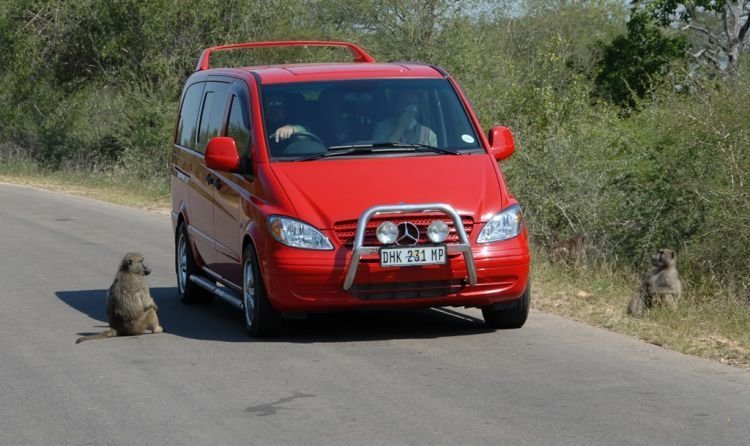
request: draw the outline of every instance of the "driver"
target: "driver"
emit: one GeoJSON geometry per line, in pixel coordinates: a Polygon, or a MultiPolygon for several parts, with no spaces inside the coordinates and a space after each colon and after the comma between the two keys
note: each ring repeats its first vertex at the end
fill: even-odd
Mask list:
{"type": "Polygon", "coordinates": [[[283,94],[274,93],[265,98],[264,102],[266,119],[270,137],[277,143],[288,139],[296,133],[309,131],[305,127],[299,124],[290,124],[287,114],[285,99],[283,94]]]}

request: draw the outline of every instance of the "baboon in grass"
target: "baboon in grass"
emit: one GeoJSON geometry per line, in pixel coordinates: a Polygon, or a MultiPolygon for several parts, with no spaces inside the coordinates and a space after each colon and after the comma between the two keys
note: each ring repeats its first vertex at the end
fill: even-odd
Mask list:
{"type": "Polygon", "coordinates": [[[634,294],[629,303],[627,309],[628,313],[635,316],[642,316],[648,308],[659,304],[671,310],[676,309],[681,297],[682,287],[676,265],[676,253],[670,249],[660,249],[651,259],[653,269],[644,275],[638,290],[634,294]]]}
{"type": "Polygon", "coordinates": [[[582,234],[578,234],[566,239],[561,240],[554,238],[551,251],[553,259],[565,263],[571,260],[573,260],[576,264],[584,254],[584,248],[585,236],[582,234]]]}
{"type": "Polygon", "coordinates": [[[113,282],[109,289],[107,300],[107,315],[110,328],[100,333],[86,336],[79,338],[76,343],[89,340],[120,336],[139,335],[150,329],[153,333],[160,333],[164,330],[159,324],[156,312],[158,307],[153,300],[145,276],[151,273],[149,268],[144,262],[143,254],[132,252],[125,255],[113,282]]]}

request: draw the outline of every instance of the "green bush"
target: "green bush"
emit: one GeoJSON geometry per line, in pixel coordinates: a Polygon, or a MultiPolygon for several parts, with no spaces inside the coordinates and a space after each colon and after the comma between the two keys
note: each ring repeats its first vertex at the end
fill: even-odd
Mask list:
{"type": "Polygon", "coordinates": [[[711,283],[733,284],[744,297],[750,297],[750,281],[747,277],[750,248],[750,221],[747,211],[750,207],[750,135],[747,125],[747,117],[750,112],[750,78],[746,76],[730,82],[717,84],[712,88],[691,96],[670,95],[634,119],[631,132],[636,145],[648,147],[655,158],[651,163],[651,168],[657,171],[663,188],[652,193],[662,214],[650,224],[666,239],[658,241],[676,246],[683,250],[682,263],[683,270],[697,281],[707,281],[711,283]]]}

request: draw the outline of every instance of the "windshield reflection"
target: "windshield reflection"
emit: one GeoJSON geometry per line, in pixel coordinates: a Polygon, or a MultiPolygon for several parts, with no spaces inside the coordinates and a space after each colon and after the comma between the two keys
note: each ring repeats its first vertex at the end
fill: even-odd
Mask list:
{"type": "MultiPolygon", "coordinates": [[[[365,80],[317,82],[262,86],[261,93],[264,121],[271,158],[277,160],[317,159],[316,155],[325,153],[331,148],[366,146],[404,145],[421,146],[434,149],[419,153],[452,153],[481,149],[478,138],[463,106],[447,79],[379,79],[365,80]]],[[[378,152],[357,150],[351,154],[373,154],[378,152]]]]}

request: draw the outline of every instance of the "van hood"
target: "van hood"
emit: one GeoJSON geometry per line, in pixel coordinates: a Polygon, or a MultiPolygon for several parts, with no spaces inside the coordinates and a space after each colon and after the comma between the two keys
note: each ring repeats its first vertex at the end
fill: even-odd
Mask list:
{"type": "Polygon", "coordinates": [[[272,163],[271,167],[297,213],[296,217],[320,229],[331,229],[336,221],[355,220],[371,206],[428,203],[443,203],[451,205],[463,216],[471,216],[475,222],[485,222],[503,208],[502,197],[494,159],[490,155],[453,155],[334,159],[299,162],[272,163]]]}

